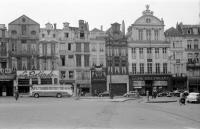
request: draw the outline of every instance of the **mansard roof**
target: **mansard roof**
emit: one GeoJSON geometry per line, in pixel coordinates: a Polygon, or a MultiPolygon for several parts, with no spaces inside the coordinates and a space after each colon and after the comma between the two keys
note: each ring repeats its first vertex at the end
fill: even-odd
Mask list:
{"type": "Polygon", "coordinates": [[[173,27],[170,28],[165,31],[165,36],[181,36],[181,32],[180,32],[176,29],[173,27]]]}

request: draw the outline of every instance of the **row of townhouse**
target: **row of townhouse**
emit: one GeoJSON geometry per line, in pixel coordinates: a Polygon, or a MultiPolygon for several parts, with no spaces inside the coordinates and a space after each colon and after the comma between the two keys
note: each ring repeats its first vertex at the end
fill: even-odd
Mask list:
{"type": "Polygon", "coordinates": [[[200,25],[189,25],[177,24],[176,28],[170,28],[164,32],[164,21],[154,16],[148,5],[141,15],[128,29],[128,31],[125,35],[125,24],[123,20],[122,24],[117,23],[113,23],[107,31],[103,31],[103,27],[100,29],[95,28],[89,32],[89,24],[83,20],[79,20],[78,27],[71,27],[68,22],[63,22],[63,29],[57,29],[56,24],[46,23],[45,28],[41,28],[39,24],[25,15],[23,15],[12,22],[8,24],[8,31],[4,24],[0,24],[0,96],[12,96],[14,89],[18,89],[20,93],[29,93],[31,85],[39,85],[47,84],[51,85],[60,84],[70,85],[74,88],[75,96],[78,88],[86,95],[96,95],[107,90],[116,95],[121,95],[132,90],[138,90],[144,95],[148,89],[150,92],[154,89],[161,91],[166,90],[186,89],[192,91],[199,91],[200,83],[200,65],[199,61],[200,57],[200,25]]]}

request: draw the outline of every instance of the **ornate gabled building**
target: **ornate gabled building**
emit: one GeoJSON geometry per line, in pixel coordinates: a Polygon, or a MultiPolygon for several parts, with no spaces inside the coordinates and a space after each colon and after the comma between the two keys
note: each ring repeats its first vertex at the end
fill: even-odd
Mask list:
{"type": "Polygon", "coordinates": [[[45,23],[45,28],[41,28],[40,31],[39,51],[39,69],[42,70],[57,70],[58,68],[59,50],[59,43],[58,39],[59,35],[59,31],[56,27],[56,24],[54,24],[54,27],[51,23],[47,23],[46,25],[45,23]]]}
{"type": "MultiPolygon", "coordinates": [[[[9,49],[8,51],[10,59],[11,67],[12,69],[17,71],[17,72],[29,70],[38,70],[39,68],[39,62],[38,58],[39,54],[39,50],[38,46],[39,40],[39,35],[40,25],[36,22],[28,17],[24,15],[22,15],[22,16],[11,22],[8,26],[9,45],[9,49]]],[[[21,79],[17,77],[16,85],[15,85],[21,93],[25,93],[29,92],[30,80],[28,79],[21,78],[21,79]]]]}
{"type": "Polygon", "coordinates": [[[63,25],[63,29],[60,30],[59,35],[59,68],[60,80],[60,84],[69,84],[74,86],[75,84],[75,71],[76,67],[75,60],[75,33],[78,28],[74,27],[70,27],[68,22],[64,22],[63,25]]]}
{"type": "Polygon", "coordinates": [[[120,30],[120,24],[118,23],[113,23],[112,25],[111,23],[111,28],[107,31],[106,44],[106,57],[107,75],[107,91],[110,91],[111,95],[122,95],[128,91],[129,91],[129,87],[128,70],[128,56],[127,49],[128,51],[127,44],[127,39],[124,34],[123,31],[120,30]]]}
{"type": "Polygon", "coordinates": [[[152,11],[149,8],[149,4],[148,6],[147,4],[145,12],[144,10],[141,17],[140,17],[129,27],[127,37],[128,35],[128,54],[129,68],[130,90],[137,90],[142,93],[140,94],[145,94],[147,90],[151,94],[153,90],[153,89],[159,91],[168,89],[170,85],[170,72],[168,58],[170,45],[169,43],[165,41],[164,32],[164,23],[163,19],[160,19],[154,16],[152,11]]]}
{"type": "Polygon", "coordinates": [[[177,24],[177,30],[182,34],[185,50],[187,62],[186,66],[187,72],[188,83],[187,84],[187,89],[191,92],[199,92],[200,90],[200,25],[185,25],[181,23],[179,24],[177,24]]]}
{"type": "Polygon", "coordinates": [[[91,94],[91,80],[90,65],[91,67],[90,60],[90,48],[89,31],[89,27],[88,23],[83,20],[79,20],[79,26],[76,30],[75,28],[75,53],[75,68],[76,82],[75,82],[78,89],[80,89],[80,90],[83,95],[87,94],[91,94]]]}
{"type": "Polygon", "coordinates": [[[90,61],[92,66],[91,71],[91,85],[92,95],[98,95],[98,94],[103,92],[106,91],[107,88],[106,83],[106,64],[105,47],[105,42],[106,32],[104,32],[102,27],[101,25],[101,30],[100,30],[96,28],[90,31],[90,49],[91,61],[90,61]]]}
{"type": "Polygon", "coordinates": [[[10,61],[11,59],[8,54],[8,48],[9,44],[8,46],[9,41],[7,29],[5,25],[6,24],[0,24],[0,96],[11,96],[13,95],[14,83],[16,73],[11,68],[10,61]]]}

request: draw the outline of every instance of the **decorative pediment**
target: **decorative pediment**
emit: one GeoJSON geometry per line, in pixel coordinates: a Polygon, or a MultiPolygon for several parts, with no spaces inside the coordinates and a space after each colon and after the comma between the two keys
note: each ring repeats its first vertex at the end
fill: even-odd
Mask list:
{"type": "Polygon", "coordinates": [[[164,22],[156,17],[151,15],[144,15],[142,16],[136,20],[134,24],[137,25],[164,25],[164,22]]]}
{"type": "Polygon", "coordinates": [[[25,24],[36,25],[34,24],[38,25],[39,25],[39,24],[25,15],[23,15],[21,16],[10,23],[9,22],[9,26],[11,24],[25,24]]]}

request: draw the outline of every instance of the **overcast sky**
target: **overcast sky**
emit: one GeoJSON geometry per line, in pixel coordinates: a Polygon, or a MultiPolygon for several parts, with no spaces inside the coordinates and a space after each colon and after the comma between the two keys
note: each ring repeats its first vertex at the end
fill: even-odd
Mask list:
{"type": "Polygon", "coordinates": [[[121,23],[124,19],[126,28],[132,24],[133,24],[136,19],[142,16],[142,11],[146,10],[145,5],[148,4],[150,5],[150,10],[154,11],[154,16],[159,18],[163,18],[165,23],[165,30],[171,27],[176,25],[177,21],[180,22],[182,21],[185,24],[200,24],[199,12],[200,14],[200,5],[199,0],[1,0],[0,7],[0,24],[6,24],[6,26],[11,22],[17,18],[24,14],[39,23],[42,28],[48,22],[53,23],[57,23],[58,28],[62,28],[63,22],[69,22],[71,27],[72,26],[78,27],[78,20],[82,19],[88,22],[90,30],[94,28],[100,28],[102,24],[104,30],[108,29],[112,23],[116,22],[121,23]]]}

